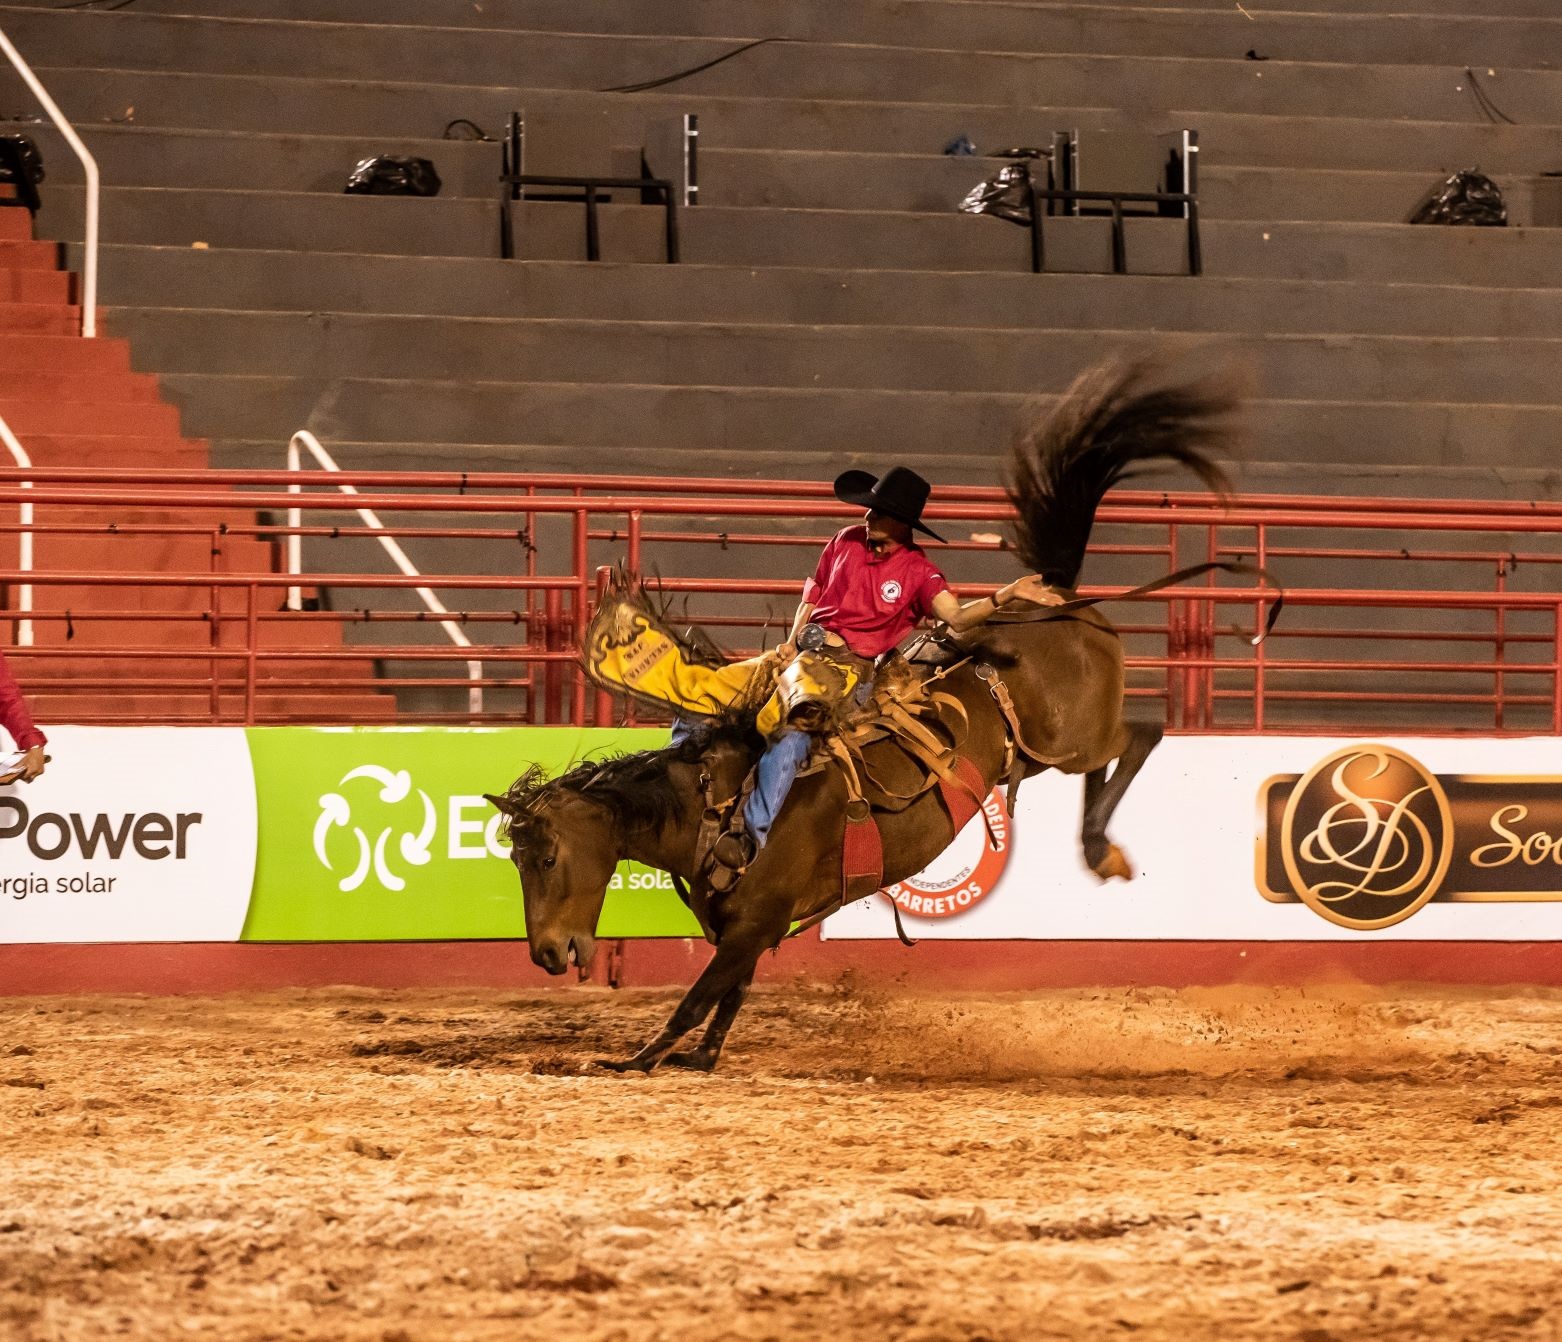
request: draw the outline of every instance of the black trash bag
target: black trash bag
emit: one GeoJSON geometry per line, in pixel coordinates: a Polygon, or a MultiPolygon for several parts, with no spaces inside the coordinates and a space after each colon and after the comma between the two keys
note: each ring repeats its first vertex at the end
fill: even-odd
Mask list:
{"type": "Polygon", "coordinates": [[[1474,171],[1459,171],[1452,176],[1412,214],[1409,223],[1476,226],[1507,226],[1507,213],[1500,189],[1492,179],[1474,171]]]}
{"type": "Polygon", "coordinates": [[[378,156],[360,161],[352,172],[344,190],[348,194],[393,195],[431,197],[438,195],[442,184],[432,162],[423,158],[378,156]]]}
{"type": "Polygon", "coordinates": [[[1031,178],[1028,161],[1019,161],[1005,166],[996,174],[974,187],[959,204],[958,211],[974,215],[985,214],[1027,227],[1032,224],[1030,188],[1031,178]]]}
{"type": "MultiPolygon", "coordinates": [[[[44,180],[45,172],[42,157],[35,143],[28,137],[18,134],[0,134],[0,141],[11,147],[19,157],[23,173],[31,184],[36,185],[44,180]]],[[[0,152],[0,182],[9,182],[13,180],[11,168],[12,154],[0,152]]]]}

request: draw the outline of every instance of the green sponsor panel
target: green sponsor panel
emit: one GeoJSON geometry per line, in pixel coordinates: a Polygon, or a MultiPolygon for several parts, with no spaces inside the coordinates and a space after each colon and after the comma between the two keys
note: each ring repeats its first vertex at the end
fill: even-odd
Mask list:
{"type": "MultiPolygon", "coordinates": [[[[318,941],[517,938],[524,934],[521,886],[499,831],[499,817],[482,793],[500,794],[534,763],[555,776],[583,758],[665,745],[665,729],[255,728],[247,731],[254,768],[259,819],[255,880],[242,941],[318,941]]],[[[599,931],[604,937],[699,936],[698,925],[678,899],[666,874],[625,862],[620,866],[606,900],[599,931]]]]}

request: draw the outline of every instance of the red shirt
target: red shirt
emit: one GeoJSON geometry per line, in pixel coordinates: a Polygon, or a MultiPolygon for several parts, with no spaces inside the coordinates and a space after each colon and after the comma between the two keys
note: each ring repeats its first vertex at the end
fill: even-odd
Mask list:
{"type": "Polygon", "coordinates": [[[24,750],[34,746],[46,744],[46,739],[33,723],[21,691],[4,657],[0,654],[0,724],[13,738],[17,747],[24,750]]]}
{"type": "Polygon", "coordinates": [[[896,646],[917,624],[930,615],[933,599],[949,585],[941,572],[916,544],[905,544],[880,558],[867,545],[867,527],[859,525],[844,529],[827,543],[812,577],[805,585],[802,600],[815,606],[812,620],[844,639],[850,650],[871,659],[896,646]]]}

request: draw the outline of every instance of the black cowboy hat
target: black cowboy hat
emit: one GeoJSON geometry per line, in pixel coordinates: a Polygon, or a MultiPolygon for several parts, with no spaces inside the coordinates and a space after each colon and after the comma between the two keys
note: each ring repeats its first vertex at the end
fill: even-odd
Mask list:
{"type": "Polygon", "coordinates": [[[879,512],[896,519],[940,542],[944,539],[919,519],[932,489],[929,483],[917,473],[907,468],[895,466],[880,477],[858,470],[849,470],[838,476],[834,483],[834,492],[841,501],[879,512]]]}

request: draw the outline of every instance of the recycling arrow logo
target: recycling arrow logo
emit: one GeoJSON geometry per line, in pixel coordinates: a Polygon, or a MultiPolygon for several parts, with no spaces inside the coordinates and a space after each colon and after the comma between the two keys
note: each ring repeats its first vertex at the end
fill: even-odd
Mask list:
{"type": "Polygon", "coordinates": [[[372,824],[368,829],[356,822],[350,794],[364,796],[370,789],[349,786],[359,779],[378,785],[378,802],[397,806],[409,800],[414,790],[409,770],[392,771],[376,765],[364,765],[348,771],[336,785],[339,790],[326,793],[319,798],[320,811],[313,830],[313,849],[320,863],[335,875],[351,861],[351,869],[339,877],[337,887],[346,894],[362,887],[372,871],[382,888],[396,893],[406,889],[406,880],[393,867],[393,856],[386,853],[394,835],[397,839],[395,850],[401,861],[413,867],[425,866],[431,859],[430,847],[436,830],[436,807],[428,793],[419,788],[415,791],[422,804],[422,820],[416,831],[405,825],[384,824],[371,841],[372,824]],[[344,842],[348,836],[354,841],[355,849],[344,842]]]}

